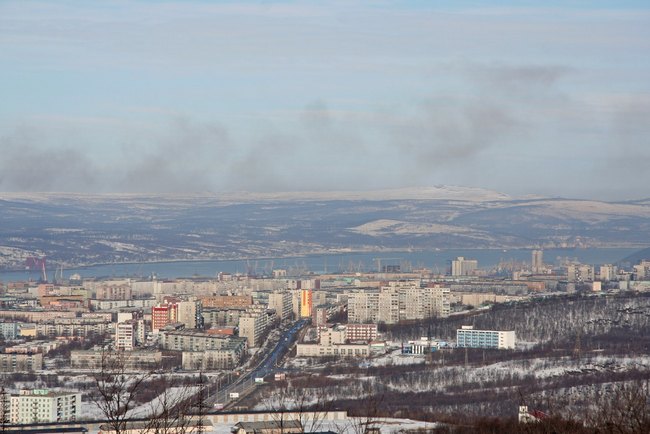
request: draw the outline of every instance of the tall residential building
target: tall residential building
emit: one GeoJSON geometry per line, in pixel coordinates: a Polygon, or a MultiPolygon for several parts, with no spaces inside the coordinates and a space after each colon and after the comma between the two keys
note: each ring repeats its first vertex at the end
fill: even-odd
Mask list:
{"type": "Polygon", "coordinates": [[[364,290],[350,294],[348,300],[348,323],[373,323],[382,322],[388,324],[394,324],[401,321],[422,319],[432,317],[447,317],[450,312],[450,288],[434,287],[421,288],[418,281],[414,285],[412,280],[408,282],[392,282],[387,286],[382,287],[379,291],[364,290]]]}
{"type": "Polygon", "coordinates": [[[290,292],[286,291],[280,291],[269,294],[268,308],[275,310],[277,314],[281,321],[290,318],[292,313],[292,297],[290,292]]]}
{"type": "Polygon", "coordinates": [[[301,290],[299,289],[290,289],[289,292],[291,293],[292,301],[292,312],[294,316],[294,318],[299,318],[301,313],[300,310],[301,294],[301,290]]]}
{"type": "Polygon", "coordinates": [[[306,318],[311,317],[312,311],[312,289],[301,289],[300,308],[300,314],[301,318],[306,318]]]}
{"type": "Polygon", "coordinates": [[[544,267],[543,264],[543,251],[541,250],[533,250],[531,254],[532,258],[531,263],[533,264],[532,265],[531,269],[534,274],[537,274],[542,272],[544,267]]]}
{"type": "Polygon", "coordinates": [[[590,265],[576,264],[569,264],[567,267],[567,278],[568,282],[592,282],[594,279],[594,267],[590,265]]]}
{"type": "Polygon", "coordinates": [[[399,300],[400,298],[400,288],[394,287],[385,287],[380,290],[378,303],[377,322],[382,322],[388,324],[394,324],[399,322],[400,318],[399,300]]]}
{"type": "Polygon", "coordinates": [[[650,278],[650,261],[646,260],[642,260],[639,264],[633,266],[636,281],[637,280],[646,280],[649,276],[650,278]]]}
{"type": "Polygon", "coordinates": [[[45,389],[36,389],[32,390],[22,390],[19,395],[11,395],[10,418],[12,424],[52,423],[78,420],[81,414],[81,393],[51,392],[45,389]]]}
{"type": "Polygon", "coordinates": [[[115,341],[115,349],[125,351],[132,351],[136,345],[137,325],[137,321],[133,320],[116,324],[115,341]]]}
{"type": "Polygon", "coordinates": [[[275,311],[264,309],[252,309],[243,314],[239,319],[239,336],[247,339],[249,347],[257,347],[261,342],[263,336],[268,328],[276,317],[275,311]]]}
{"type": "Polygon", "coordinates": [[[451,276],[464,276],[471,275],[478,267],[478,261],[473,259],[466,259],[463,257],[458,257],[452,261],[451,272],[451,276]]]}
{"type": "Polygon", "coordinates": [[[617,267],[611,264],[605,264],[600,266],[599,271],[599,277],[601,281],[609,281],[616,280],[617,272],[617,267]]]}
{"type": "Polygon", "coordinates": [[[185,324],[185,328],[201,328],[202,325],[201,308],[200,302],[194,301],[183,301],[178,303],[177,304],[177,320],[175,321],[185,324]]]}
{"type": "Polygon", "coordinates": [[[165,304],[161,305],[152,307],[152,330],[154,333],[157,332],[171,322],[172,314],[172,310],[175,310],[175,305],[165,304]]]}
{"type": "Polygon", "coordinates": [[[351,323],[372,323],[377,322],[377,320],[379,309],[379,292],[375,291],[359,291],[349,295],[348,300],[348,321],[351,323]]]}

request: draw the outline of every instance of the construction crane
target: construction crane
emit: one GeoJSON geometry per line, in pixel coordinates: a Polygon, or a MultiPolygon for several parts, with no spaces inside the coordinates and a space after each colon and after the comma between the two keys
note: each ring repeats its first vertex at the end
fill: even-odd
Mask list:
{"type": "Polygon", "coordinates": [[[38,257],[30,257],[26,258],[25,266],[29,270],[37,270],[41,271],[41,278],[43,282],[47,282],[46,265],[46,257],[44,256],[40,258],[38,257]]]}
{"type": "Polygon", "coordinates": [[[382,261],[392,261],[390,260],[397,261],[401,261],[402,258],[373,258],[373,262],[374,260],[377,264],[377,272],[381,274],[382,270],[381,265],[382,261]]]}

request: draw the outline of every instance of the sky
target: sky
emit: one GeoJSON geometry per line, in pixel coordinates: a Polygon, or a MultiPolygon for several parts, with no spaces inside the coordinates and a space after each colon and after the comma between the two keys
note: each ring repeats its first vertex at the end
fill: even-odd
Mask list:
{"type": "Polygon", "coordinates": [[[313,1],[65,1],[0,0],[0,192],[158,193],[368,190],[449,185],[480,187],[518,196],[537,195],[620,200],[650,197],[650,3],[646,1],[313,1]]]}

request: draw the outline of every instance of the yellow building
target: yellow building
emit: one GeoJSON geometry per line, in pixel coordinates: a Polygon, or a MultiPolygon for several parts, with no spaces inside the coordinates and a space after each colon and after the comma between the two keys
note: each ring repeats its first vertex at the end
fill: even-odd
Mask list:
{"type": "Polygon", "coordinates": [[[312,289],[301,289],[300,309],[301,317],[304,318],[311,317],[312,311],[312,289]]]}
{"type": "Polygon", "coordinates": [[[24,326],[20,328],[20,337],[31,337],[36,338],[37,336],[37,331],[36,327],[24,327],[24,326]]]}

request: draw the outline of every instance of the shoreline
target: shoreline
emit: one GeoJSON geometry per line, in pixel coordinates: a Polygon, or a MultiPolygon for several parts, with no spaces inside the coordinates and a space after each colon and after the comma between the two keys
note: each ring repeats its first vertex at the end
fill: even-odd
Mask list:
{"type": "MultiPolygon", "coordinates": [[[[217,258],[165,259],[146,261],[100,262],[85,264],[75,264],[62,268],[66,270],[78,269],[82,270],[95,267],[112,266],[147,265],[178,263],[200,263],[250,261],[268,261],[294,259],[303,259],[312,257],[346,255],[352,255],[402,253],[414,254],[431,252],[460,251],[502,251],[506,253],[510,251],[531,251],[536,247],[502,247],[482,248],[478,247],[464,248],[447,248],[417,249],[412,248],[382,249],[356,249],[332,251],[333,250],[304,254],[297,254],[291,255],[226,258],[217,258]]],[[[565,251],[569,252],[574,251],[628,249],[642,251],[648,246],[627,246],[587,247],[564,247],[542,248],[542,250],[565,251]]],[[[38,272],[40,270],[21,268],[8,268],[0,267],[0,273],[38,272]]],[[[51,268],[46,266],[46,270],[55,270],[60,266],[60,262],[52,262],[55,266],[51,268]]]]}

